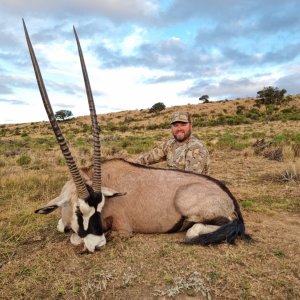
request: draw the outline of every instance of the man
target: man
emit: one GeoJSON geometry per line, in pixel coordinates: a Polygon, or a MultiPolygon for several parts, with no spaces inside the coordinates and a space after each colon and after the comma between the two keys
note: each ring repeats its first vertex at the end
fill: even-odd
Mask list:
{"type": "Polygon", "coordinates": [[[191,135],[192,128],[191,115],[187,112],[177,112],[173,114],[171,122],[171,132],[174,137],[168,140],[161,145],[155,148],[149,152],[139,157],[135,162],[140,164],[147,165],[153,164],[165,160],[167,161],[167,167],[174,169],[180,169],[195,172],[201,174],[207,174],[209,165],[209,154],[205,145],[199,140],[191,135]]]}

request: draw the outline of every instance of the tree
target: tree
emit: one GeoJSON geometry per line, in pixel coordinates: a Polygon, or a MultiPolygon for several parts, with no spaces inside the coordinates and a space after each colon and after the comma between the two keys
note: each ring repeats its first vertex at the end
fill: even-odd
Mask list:
{"type": "Polygon", "coordinates": [[[71,111],[67,110],[60,110],[55,113],[55,118],[58,120],[60,120],[65,121],[63,120],[68,119],[73,116],[73,113],[71,111]]]}
{"type": "Polygon", "coordinates": [[[149,112],[152,113],[157,113],[165,109],[166,107],[164,103],[161,102],[157,102],[159,103],[155,103],[150,109],[149,112]]]}
{"type": "Polygon", "coordinates": [[[279,90],[279,88],[270,86],[268,87],[264,87],[263,90],[258,91],[257,93],[258,103],[261,104],[267,105],[272,104],[279,105],[285,102],[284,94],[287,92],[285,89],[279,90]]]}
{"type": "Polygon", "coordinates": [[[204,101],[201,103],[209,103],[209,96],[207,95],[202,95],[199,99],[200,101],[204,101]]]}

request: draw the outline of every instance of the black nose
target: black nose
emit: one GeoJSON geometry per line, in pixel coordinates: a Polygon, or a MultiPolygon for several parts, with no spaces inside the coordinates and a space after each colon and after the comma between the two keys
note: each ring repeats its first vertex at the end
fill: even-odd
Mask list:
{"type": "Polygon", "coordinates": [[[99,235],[99,236],[103,234],[102,222],[101,221],[101,216],[100,212],[95,211],[95,213],[89,218],[88,225],[87,229],[84,228],[84,217],[82,213],[78,207],[76,213],[78,225],[79,228],[77,234],[82,238],[86,237],[88,234],[99,235]]]}

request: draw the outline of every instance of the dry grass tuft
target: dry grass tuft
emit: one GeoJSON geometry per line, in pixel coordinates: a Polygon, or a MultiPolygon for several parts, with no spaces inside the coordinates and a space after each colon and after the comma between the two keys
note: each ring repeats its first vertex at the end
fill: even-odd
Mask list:
{"type": "Polygon", "coordinates": [[[265,173],[261,176],[260,177],[261,180],[267,181],[271,181],[275,183],[277,183],[296,184],[300,182],[300,160],[294,160],[296,161],[286,163],[284,167],[280,169],[265,173]]]}
{"type": "Polygon", "coordinates": [[[280,147],[273,146],[272,142],[268,141],[267,141],[263,138],[264,139],[256,140],[256,142],[252,145],[254,148],[254,152],[256,155],[260,155],[270,160],[283,161],[283,149],[284,148],[280,147]]]}
{"type": "Polygon", "coordinates": [[[288,167],[278,176],[278,180],[284,182],[299,183],[300,181],[300,162],[298,159],[298,161],[293,163],[289,163],[288,167]]]}
{"type": "Polygon", "coordinates": [[[292,145],[292,148],[294,153],[294,157],[300,157],[300,143],[296,143],[292,145]]]}
{"type": "Polygon", "coordinates": [[[157,290],[154,292],[154,296],[161,296],[159,297],[166,296],[172,298],[173,298],[179,294],[185,293],[189,296],[195,297],[199,293],[201,293],[204,298],[209,300],[212,299],[211,296],[210,291],[206,286],[206,285],[198,272],[195,271],[190,274],[178,276],[174,278],[170,277],[166,278],[168,281],[172,282],[172,287],[170,287],[165,290],[157,290]]]}

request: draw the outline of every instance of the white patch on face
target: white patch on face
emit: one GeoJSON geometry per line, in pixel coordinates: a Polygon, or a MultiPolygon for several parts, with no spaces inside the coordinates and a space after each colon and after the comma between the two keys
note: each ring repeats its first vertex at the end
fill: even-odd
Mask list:
{"type": "Polygon", "coordinates": [[[71,227],[74,232],[78,232],[79,228],[78,222],[76,214],[77,205],[78,204],[74,203],[73,208],[73,210],[71,222],[71,227]]]}
{"type": "Polygon", "coordinates": [[[89,234],[84,238],[83,239],[85,246],[89,252],[94,252],[96,248],[99,248],[105,245],[106,243],[106,239],[103,233],[101,236],[90,234],[89,234]]]}
{"type": "Polygon", "coordinates": [[[72,233],[71,238],[70,236],[70,240],[72,244],[72,245],[76,246],[80,245],[83,241],[83,239],[79,237],[77,233],[72,233]]]}
{"type": "Polygon", "coordinates": [[[64,233],[65,226],[62,220],[63,219],[59,219],[58,223],[57,228],[58,231],[64,233]]]}
{"type": "Polygon", "coordinates": [[[97,208],[97,212],[101,212],[103,207],[105,203],[105,198],[103,194],[102,193],[102,198],[100,203],[98,204],[97,208]]]}
{"type": "Polygon", "coordinates": [[[95,212],[95,208],[88,205],[89,204],[85,201],[81,199],[78,200],[78,205],[80,210],[82,214],[83,220],[83,227],[85,231],[88,229],[89,221],[91,217],[95,212]]]}

